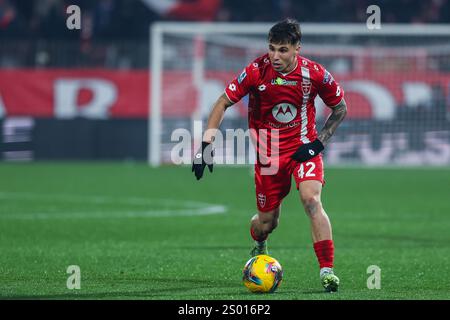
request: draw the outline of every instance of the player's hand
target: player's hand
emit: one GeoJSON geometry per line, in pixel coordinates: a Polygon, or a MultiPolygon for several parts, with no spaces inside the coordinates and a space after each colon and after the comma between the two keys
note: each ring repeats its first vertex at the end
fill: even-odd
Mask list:
{"type": "Polygon", "coordinates": [[[312,142],[305,144],[301,145],[297,150],[291,157],[295,160],[301,162],[307,161],[308,160],[316,156],[322,151],[324,150],[324,147],[322,143],[319,139],[317,139],[312,142]]]}
{"type": "Polygon", "coordinates": [[[208,166],[209,171],[212,173],[213,171],[213,155],[214,153],[212,148],[212,144],[207,142],[202,142],[202,146],[201,147],[195,155],[194,158],[192,166],[192,171],[195,175],[198,181],[202,178],[205,167],[208,166]]]}

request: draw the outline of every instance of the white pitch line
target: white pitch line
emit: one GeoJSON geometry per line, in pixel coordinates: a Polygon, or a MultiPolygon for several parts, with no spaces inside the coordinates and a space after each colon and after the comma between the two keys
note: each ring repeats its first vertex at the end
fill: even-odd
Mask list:
{"type": "Polygon", "coordinates": [[[83,212],[62,212],[54,209],[54,205],[46,212],[12,213],[2,213],[2,209],[0,205],[0,219],[18,219],[22,220],[37,219],[62,219],[107,218],[137,218],[160,217],[189,216],[200,216],[222,214],[227,213],[227,207],[222,205],[191,201],[187,201],[172,199],[154,199],[134,197],[130,197],[122,198],[92,195],[44,194],[24,192],[23,193],[7,192],[0,192],[0,199],[29,201],[38,200],[48,200],[53,202],[80,202],[98,205],[107,204],[119,204],[131,206],[145,206],[145,209],[139,210],[127,210],[121,211],[101,210],[95,209],[91,211],[83,212]],[[147,208],[152,206],[157,208],[153,210],[147,208]]]}

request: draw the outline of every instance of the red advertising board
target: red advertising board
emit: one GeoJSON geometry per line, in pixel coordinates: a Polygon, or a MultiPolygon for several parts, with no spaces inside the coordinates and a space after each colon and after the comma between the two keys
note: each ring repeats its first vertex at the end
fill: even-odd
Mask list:
{"type": "MultiPolygon", "coordinates": [[[[100,118],[136,118],[147,117],[149,106],[149,77],[147,71],[117,71],[98,69],[75,70],[55,69],[53,70],[0,70],[0,116],[22,116],[69,118],[77,117],[100,118]]],[[[344,88],[349,109],[348,117],[362,119],[373,118],[389,120],[393,118],[397,108],[422,106],[433,107],[434,101],[449,102],[450,73],[397,73],[366,73],[334,74],[344,88]]],[[[190,116],[198,107],[207,112],[214,101],[223,91],[223,89],[236,74],[230,72],[208,71],[201,84],[194,83],[191,72],[166,71],[163,76],[162,96],[164,116],[190,116]]],[[[245,100],[235,107],[242,116],[246,115],[245,100]]]]}

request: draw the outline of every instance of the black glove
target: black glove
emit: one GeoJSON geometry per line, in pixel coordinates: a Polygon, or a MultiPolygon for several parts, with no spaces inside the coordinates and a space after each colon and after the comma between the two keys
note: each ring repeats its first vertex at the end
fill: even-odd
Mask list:
{"type": "Polygon", "coordinates": [[[210,172],[212,173],[213,171],[213,151],[211,143],[206,142],[202,142],[201,150],[200,148],[196,154],[195,154],[192,166],[192,171],[195,175],[198,181],[202,178],[204,170],[206,166],[207,165],[210,172]]]}
{"type": "Polygon", "coordinates": [[[313,142],[301,145],[297,150],[291,157],[295,160],[300,162],[304,162],[316,156],[323,150],[324,150],[324,147],[322,143],[319,139],[317,139],[313,141],[313,142]]]}

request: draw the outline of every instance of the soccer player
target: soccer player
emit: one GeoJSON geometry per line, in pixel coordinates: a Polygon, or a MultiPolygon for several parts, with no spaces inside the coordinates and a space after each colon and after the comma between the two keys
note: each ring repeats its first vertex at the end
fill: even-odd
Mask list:
{"type": "Polygon", "coordinates": [[[340,279],[333,273],[334,253],[334,246],[330,221],[321,203],[321,193],[324,182],[324,167],[321,153],[335,131],[346,115],[347,109],[344,97],[344,91],[330,73],[321,65],[300,55],[301,31],[298,22],[293,19],[287,19],[274,25],[270,30],[268,36],[268,53],[251,62],[236,79],[231,82],[216,102],[208,118],[207,129],[203,137],[202,146],[195,156],[192,169],[198,181],[202,176],[206,165],[212,173],[212,146],[215,134],[221,123],[226,109],[249,93],[248,119],[250,130],[254,129],[254,138],[258,157],[255,166],[256,201],[258,212],[251,220],[250,233],[256,244],[250,255],[267,254],[267,237],[278,225],[282,199],[288,195],[291,185],[291,176],[294,177],[299,194],[300,200],[311,223],[313,247],[320,266],[320,279],[326,291],[330,292],[337,291],[340,279]],[[314,99],[318,94],[331,111],[322,129],[317,133],[315,122],[315,110],[314,99]],[[273,163],[277,163],[277,169],[269,174],[265,171],[273,163]],[[271,136],[277,143],[275,148],[269,147],[271,136]],[[278,136],[278,140],[273,137],[278,136]]]}

